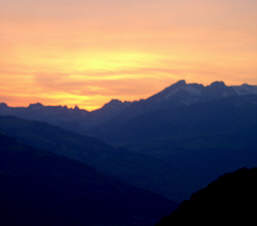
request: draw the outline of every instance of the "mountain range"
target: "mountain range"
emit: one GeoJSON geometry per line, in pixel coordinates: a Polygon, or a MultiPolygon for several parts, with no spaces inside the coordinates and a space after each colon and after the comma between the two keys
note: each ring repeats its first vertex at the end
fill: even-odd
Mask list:
{"type": "Polygon", "coordinates": [[[207,86],[201,85],[203,84],[191,83],[187,84],[185,80],[181,80],[170,86],[149,98],[131,102],[127,101],[122,102],[122,101],[115,99],[112,100],[101,108],[90,112],[86,110],[80,109],[76,106],[75,108],[69,108],[66,106],[45,106],[40,103],[31,104],[27,107],[10,107],[5,103],[0,103],[0,115],[11,115],[23,118],[48,122],[53,124],[76,132],[85,133],[94,128],[98,127],[111,120],[116,118],[117,116],[121,117],[122,114],[127,119],[137,116],[149,111],[153,111],[157,109],[164,108],[171,106],[183,105],[188,106],[197,103],[210,101],[230,97],[253,95],[257,95],[257,86],[245,84],[238,86],[226,86],[224,82],[220,81],[214,82],[207,86]]]}
{"type": "Polygon", "coordinates": [[[162,195],[171,200],[180,201],[189,198],[192,192],[196,191],[224,173],[243,167],[256,167],[257,160],[257,87],[245,84],[238,86],[227,86],[222,82],[215,82],[207,86],[199,84],[187,84],[183,79],[160,92],[146,99],[132,102],[122,102],[118,100],[113,100],[97,111],[89,112],[78,108],[71,109],[60,106],[44,106],[40,104],[33,104],[26,108],[12,108],[4,104],[0,105],[0,132],[15,138],[20,142],[38,149],[42,148],[50,152],[81,162],[123,182],[162,195]]]}

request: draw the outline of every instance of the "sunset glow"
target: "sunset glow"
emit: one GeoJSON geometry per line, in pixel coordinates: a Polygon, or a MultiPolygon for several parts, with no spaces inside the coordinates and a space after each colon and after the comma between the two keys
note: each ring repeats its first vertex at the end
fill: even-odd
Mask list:
{"type": "Polygon", "coordinates": [[[139,1],[133,0],[84,0],[0,0],[0,91],[0,102],[5,102],[12,106],[21,106],[36,102],[41,102],[47,105],[65,105],[72,106],[76,105],[91,110],[99,107],[113,98],[124,100],[133,100],[146,97],[180,79],[207,84],[215,80],[223,80],[228,84],[239,84],[244,83],[257,84],[257,0],[251,0],[143,0],[139,1]]]}

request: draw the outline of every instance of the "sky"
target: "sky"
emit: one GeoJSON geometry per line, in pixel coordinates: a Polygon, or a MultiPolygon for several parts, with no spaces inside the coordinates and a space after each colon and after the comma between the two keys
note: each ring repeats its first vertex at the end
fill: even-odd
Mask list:
{"type": "Polygon", "coordinates": [[[221,80],[230,85],[246,83],[257,85],[257,0],[36,0],[0,0],[0,102],[5,102],[12,106],[25,106],[31,103],[40,102],[46,105],[66,105],[70,107],[77,105],[81,108],[92,110],[100,107],[111,99],[130,100],[145,98],[181,79],[193,82],[208,84],[217,80],[221,80]]]}

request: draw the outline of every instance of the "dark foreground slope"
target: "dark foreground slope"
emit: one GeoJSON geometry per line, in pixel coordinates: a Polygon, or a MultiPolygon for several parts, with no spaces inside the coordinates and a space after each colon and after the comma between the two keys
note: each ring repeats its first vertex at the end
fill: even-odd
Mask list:
{"type": "Polygon", "coordinates": [[[228,223],[224,225],[233,225],[236,223],[242,223],[239,225],[256,225],[257,221],[256,217],[257,205],[256,207],[257,199],[257,168],[253,169],[248,169],[244,168],[239,170],[234,173],[224,175],[214,182],[209,185],[204,189],[192,195],[191,199],[182,203],[178,209],[173,212],[170,216],[163,218],[161,222],[156,225],[159,226],[194,225],[212,225],[216,223],[215,225],[222,225],[222,223],[228,223]]]}
{"type": "Polygon", "coordinates": [[[97,172],[93,169],[75,161],[67,159],[44,151],[40,151],[23,145],[8,137],[0,134],[0,225],[23,226],[70,226],[74,225],[79,226],[107,226],[152,225],[154,221],[160,219],[161,213],[174,208],[174,203],[152,193],[123,184],[116,180],[105,176],[97,172]]]}

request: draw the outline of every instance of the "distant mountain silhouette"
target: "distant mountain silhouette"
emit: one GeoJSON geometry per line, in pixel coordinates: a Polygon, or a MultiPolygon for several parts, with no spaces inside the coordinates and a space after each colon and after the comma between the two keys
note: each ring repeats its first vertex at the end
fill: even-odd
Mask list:
{"type": "Polygon", "coordinates": [[[120,182],[117,180],[106,176],[83,164],[42,150],[38,150],[22,144],[9,137],[0,134],[0,225],[11,226],[19,226],[23,225],[30,226],[55,226],[59,225],[66,226],[76,225],[87,226],[113,226],[152,225],[155,221],[160,219],[162,210],[167,213],[169,208],[174,209],[176,204],[150,192],[133,187],[120,182]]]}
{"type": "Polygon", "coordinates": [[[238,86],[226,86],[223,81],[218,81],[214,82],[207,86],[201,85],[203,84],[191,83],[187,84],[185,80],[181,80],[176,83],[165,89],[159,93],[145,100],[152,103],[155,102],[165,102],[172,99],[176,98],[176,101],[188,105],[193,104],[200,101],[207,101],[224,98],[224,97],[239,96],[257,94],[257,86],[253,86],[245,84],[238,86]]]}
{"type": "Polygon", "coordinates": [[[219,225],[223,224],[228,225],[255,225],[256,223],[257,182],[257,168],[253,169],[241,169],[233,173],[224,175],[217,180],[198,192],[192,195],[191,199],[182,203],[177,210],[176,210],[169,216],[162,219],[156,226],[165,226],[188,225],[219,225]]]}
{"type": "Polygon", "coordinates": [[[26,119],[44,121],[61,127],[67,129],[84,134],[93,128],[102,126],[107,122],[111,120],[116,120],[116,117],[126,120],[140,115],[150,111],[155,111],[164,107],[182,105],[189,105],[205,101],[209,101],[234,96],[257,95],[257,86],[253,86],[246,84],[239,86],[226,86],[224,82],[214,82],[208,86],[205,86],[201,84],[193,83],[187,84],[185,80],[181,80],[176,83],[168,87],[162,91],[146,99],[143,99],[139,101],[129,102],[125,101],[125,102],[115,99],[112,100],[101,108],[91,112],[77,108],[69,108],[65,106],[45,106],[39,103],[29,105],[29,107],[10,107],[4,103],[0,104],[0,115],[11,115],[26,119]]]}
{"type": "Polygon", "coordinates": [[[78,107],[73,108],[69,108],[65,106],[45,106],[39,103],[29,105],[28,107],[18,107],[12,108],[7,106],[6,104],[2,103],[0,106],[0,115],[16,116],[24,119],[37,120],[50,123],[70,130],[76,130],[81,129],[82,132],[85,127],[89,126],[89,124],[94,120],[87,120],[90,115],[89,111],[79,109],[78,107]]]}
{"type": "Polygon", "coordinates": [[[0,103],[0,115],[5,116],[16,116],[25,119],[42,121],[43,122],[47,122],[60,127],[66,129],[83,134],[90,128],[105,122],[113,118],[121,112],[132,103],[128,102],[122,102],[118,100],[112,100],[101,108],[91,112],[78,108],[77,106],[73,108],[69,108],[66,106],[45,106],[40,103],[31,104],[27,107],[10,107],[4,103],[0,103]]]}
{"type": "MultiPolygon", "coordinates": [[[[138,101],[133,102],[123,111],[119,115],[115,116],[112,121],[106,122],[116,124],[120,121],[126,121],[146,114],[146,113],[164,110],[174,110],[177,108],[187,107],[196,104],[206,103],[208,102],[220,100],[227,98],[238,98],[251,95],[257,95],[257,86],[252,86],[245,84],[241,86],[227,86],[222,82],[214,82],[208,86],[205,86],[201,84],[191,83],[187,84],[185,80],[181,80],[160,92],[146,99],[138,101]]],[[[104,127],[105,124],[103,125],[100,124],[99,128],[104,127]]]]}

